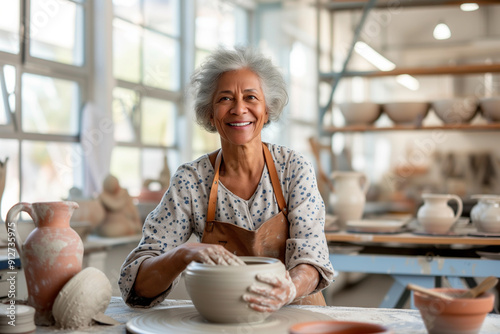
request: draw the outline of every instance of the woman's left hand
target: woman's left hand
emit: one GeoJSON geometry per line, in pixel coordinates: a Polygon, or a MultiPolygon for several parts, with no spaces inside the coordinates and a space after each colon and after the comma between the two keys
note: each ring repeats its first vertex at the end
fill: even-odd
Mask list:
{"type": "Polygon", "coordinates": [[[282,307],[289,304],[295,299],[297,291],[288,271],[287,271],[285,275],[267,274],[258,274],[256,278],[258,281],[269,284],[266,287],[261,284],[252,284],[247,291],[252,292],[243,295],[243,299],[248,302],[250,307],[255,310],[261,312],[274,312],[278,310],[282,307]]]}

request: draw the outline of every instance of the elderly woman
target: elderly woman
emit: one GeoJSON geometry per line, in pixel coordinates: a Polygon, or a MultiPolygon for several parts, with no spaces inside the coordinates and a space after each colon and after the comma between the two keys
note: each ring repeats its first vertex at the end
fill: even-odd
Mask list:
{"type": "Polygon", "coordinates": [[[261,142],[261,132],[264,126],[277,119],[288,99],[284,80],[273,63],[252,49],[238,48],[234,50],[220,49],[213,53],[192,76],[197,122],[210,132],[218,132],[222,148],[179,167],[172,178],[170,185],[156,209],[149,214],[143,228],[143,236],[137,248],[133,250],[123,264],[119,284],[125,302],[132,306],[151,307],[163,301],[178,281],[179,276],[191,261],[217,265],[243,265],[238,256],[262,256],[278,258],[286,265],[287,273],[281,277],[257,276],[258,280],[266,283],[267,288],[251,286],[243,297],[250,307],[260,312],[273,312],[290,303],[316,305],[326,305],[320,290],[329,285],[333,275],[324,233],[325,208],[317,187],[313,166],[298,153],[285,147],[261,142]],[[186,242],[194,232],[199,242],[186,242]]]}

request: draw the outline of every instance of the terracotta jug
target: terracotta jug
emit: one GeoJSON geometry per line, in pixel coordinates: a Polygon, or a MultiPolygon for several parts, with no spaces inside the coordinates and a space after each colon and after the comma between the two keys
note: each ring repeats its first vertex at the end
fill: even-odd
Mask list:
{"type": "Polygon", "coordinates": [[[63,202],[50,202],[26,203],[22,202],[15,205],[7,212],[6,223],[7,229],[14,229],[15,237],[15,244],[20,256],[26,279],[28,291],[28,304],[36,309],[35,322],[38,325],[52,325],[54,321],[52,314],[52,306],[60,290],[73,276],[81,271],[83,256],[83,243],[79,236],[69,225],[72,213],[79,207],[75,202],[65,201],[63,202]],[[34,221],[35,229],[31,232],[23,243],[17,228],[17,219],[15,219],[22,210],[28,213],[34,221]]]}
{"type": "Polygon", "coordinates": [[[456,195],[450,194],[422,194],[422,198],[424,201],[424,205],[419,208],[417,212],[417,218],[425,233],[440,234],[445,234],[449,232],[454,224],[457,222],[462,212],[463,204],[461,198],[456,195]],[[451,208],[447,203],[451,200],[455,200],[457,203],[457,210],[455,214],[451,208]]]}
{"type": "Polygon", "coordinates": [[[338,224],[341,229],[345,228],[346,222],[349,220],[358,220],[362,217],[366,199],[366,193],[369,187],[369,182],[365,174],[360,172],[345,172],[335,171],[330,175],[334,182],[335,191],[330,195],[330,200],[333,210],[333,214],[338,217],[338,224]]]}

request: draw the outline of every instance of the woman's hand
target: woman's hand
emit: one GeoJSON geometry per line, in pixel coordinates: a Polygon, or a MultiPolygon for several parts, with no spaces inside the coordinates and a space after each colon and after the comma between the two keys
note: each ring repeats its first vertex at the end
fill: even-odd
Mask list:
{"type": "Polygon", "coordinates": [[[209,244],[199,243],[186,243],[178,247],[183,249],[182,251],[185,263],[188,264],[193,261],[199,262],[207,264],[218,265],[245,265],[245,263],[238,257],[220,245],[209,244]]]}
{"type": "Polygon", "coordinates": [[[268,284],[270,286],[263,286],[255,283],[250,286],[248,290],[252,294],[244,294],[243,299],[248,302],[250,307],[255,310],[261,312],[274,312],[278,310],[282,307],[292,302],[296,296],[296,288],[292,280],[288,271],[287,271],[285,275],[267,274],[258,274],[256,277],[258,281],[268,284]]]}

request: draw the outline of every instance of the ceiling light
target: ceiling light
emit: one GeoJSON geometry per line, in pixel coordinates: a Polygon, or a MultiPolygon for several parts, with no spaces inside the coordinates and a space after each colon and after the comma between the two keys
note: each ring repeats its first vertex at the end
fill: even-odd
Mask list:
{"type": "Polygon", "coordinates": [[[442,23],[437,24],[435,28],[434,29],[433,34],[434,38],[438,40],[442,40],[449,39],[451,36],[451,32],[449,28],[446,24],[441,22],[442,23]]]}
{"type": "Polygon", "coordinates": [[[478,9],[479,7],[480,6],[476,3],[464,3],[460,5],[460,9],[463,11],[474,11],[478,9]]]}
{"type": "Polygon", "coordinates": [[[382,71],[390,71],[396,68],[396,65],[380,54],[364,42],[358,41],[355,45],[355,51],[364,58],[372,64],[382,71]]]}
{"type": "Polygon", "coordinates": [[[401,74],[403,75],[399,75],[396,77],[396,81],[403,86],[413,91],[417,91],[419,89],[420,85],[418,79],[410,75],[406,74],[401,74]]]}

